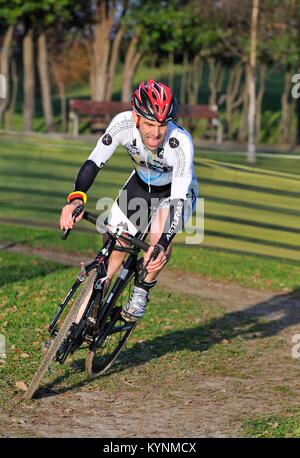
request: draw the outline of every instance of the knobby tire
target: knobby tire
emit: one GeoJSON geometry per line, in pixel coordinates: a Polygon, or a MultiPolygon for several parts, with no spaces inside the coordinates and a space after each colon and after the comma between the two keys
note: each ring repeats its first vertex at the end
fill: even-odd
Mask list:
{"type": "Polygon", "coordinates": [[[75,319],[86,296],[90,290],[95,280],[97,271],[96,273],[95,269],[89,276],[86,280],[78,296],[73,305],[66,316],[61,325],[58,334],[54,338],[51,343],[49,348],[42,361],[39,367],[33,377],[31,381],[27,390],[24,395],[24,399],[28,400],[32,398],[37,390],[46,371],[53,360],[61,344],[65,338],[71,326],[75,319]]]}

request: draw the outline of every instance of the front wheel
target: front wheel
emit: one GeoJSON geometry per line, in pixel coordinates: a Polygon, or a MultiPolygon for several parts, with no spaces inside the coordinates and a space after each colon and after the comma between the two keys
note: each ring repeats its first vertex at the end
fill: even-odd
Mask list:
{"type": "Polygon", "coordinates": [[[79,311],[83,303],[87,301],[87,296],[90,295],[97,272],[94,270],[85,281],[77,297],[63,321],[57,334],[52,341],[40,365],[32,379],[27,390],[24,395],[24,399],[27,400],[31,399],[38,388],[50,364],[55,358],[60,346],[68,334],[68,332],[76,318],[79,311]]]}
{"type": "Polygon", "coordinates": [[[122,287],[120,292],[112,300],[111,312],[103,328],[100,339],[96,347],[91,346],[86,357],[86,372],[92,377],[98,377],[105,374],[111,366],[119,354],[135,327],[136,323],[127,323],[121,316],[121,311],[122,307],[129,299],[132,290],[134,286],[135,277],[132,275],[122,287]]]}

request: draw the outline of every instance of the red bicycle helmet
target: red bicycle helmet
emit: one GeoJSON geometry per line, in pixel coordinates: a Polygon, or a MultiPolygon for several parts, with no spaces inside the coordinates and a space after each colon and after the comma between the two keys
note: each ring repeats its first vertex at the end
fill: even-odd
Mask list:
{"type": "Polygon", "coordinates": [[[139,86],[134,92],[131,100],[133,108],[138,114],[150,120],[161,122],[161,123],[170,121],[171,119],[175,117],[177,109],[177,104],[176,99],[170,88],[162,83],[151,80],[146,81],[142,81],[139,86]]]}

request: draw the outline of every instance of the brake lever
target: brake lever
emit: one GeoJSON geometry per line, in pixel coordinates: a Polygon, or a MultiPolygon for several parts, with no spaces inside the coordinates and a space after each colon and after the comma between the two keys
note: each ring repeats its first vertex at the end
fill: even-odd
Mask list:
{"type": "MultiPolygon", "coordinates": [[[[81,214],[84,209],[84,205],[80,205],[76,207],[72,213],[73,222],[75,223],[76,218],[81,214]]],[[[69,234],[72,229],[64,229],[63,233],[61,234],[61,238],[62,240],[66,240],[69,234]]]]}

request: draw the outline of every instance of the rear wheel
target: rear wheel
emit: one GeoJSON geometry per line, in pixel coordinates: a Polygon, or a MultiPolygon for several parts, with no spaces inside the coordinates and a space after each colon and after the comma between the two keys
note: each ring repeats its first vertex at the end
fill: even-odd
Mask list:
{"type": "Polygon", "coordinates": [[[135,327],[135,323],[127,323],[121,316],[122,307],[129,299],[132,290],[134,286],[135,278],[133,274],[123,286],[121,291],[116,298],[112,300],[113,305],[109,316],[103,328],[97,347],[91,347],[86,356],[86,372],[92,377],[97,377],[106,373],[116,359],[135,327]]]}
{"type": "Polygon", "coordinates": [[[92,291],[93,284],[95,280],[97,272],[94,270],[89,276],[83,284],[79,293],[77,291],[77,296],[68,313],[63,321],[57,334],[53,339],[38,369],[34,375],[24,396],[25,400],[31,399],[38,388],[50,364],[55,358],[60,346],[64,340],[66,338],[71,327],[74,322],[81,307],[84,302],[88,302],[88,297],[92,291]]]}

